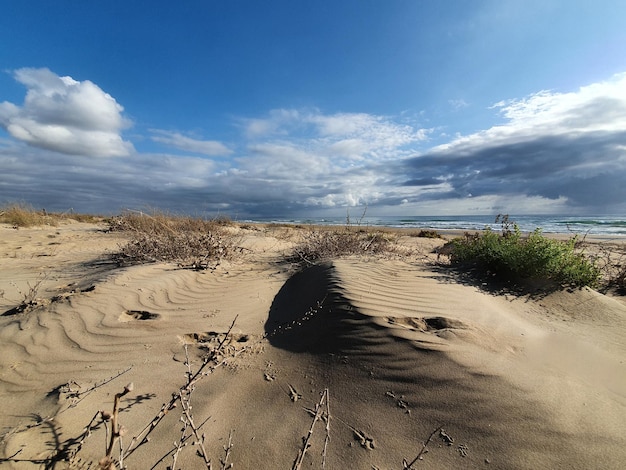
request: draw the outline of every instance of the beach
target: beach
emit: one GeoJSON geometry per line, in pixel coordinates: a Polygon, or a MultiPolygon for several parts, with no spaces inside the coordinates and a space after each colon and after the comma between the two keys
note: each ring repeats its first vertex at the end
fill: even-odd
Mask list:
{"type": "MultiPolygon", "coordinates": [[[[105,224],[65,222],[53,227],[15,228],[0,224],[0,328],[1,466],[8,468],[96,468],[123,460],[125,468],[344,469],[447,469],[470,468],[527,469],[619,469],[626,460],[626,299],[586,288],[522,295],[490,289],[451,271],[436,252],[456,231],[442,238],[420,238],[392,228],[403,254],[384,256],[355,255],[322,261],[299,270],[284,261],[304,228],[269,224],[234,224],[226,228],[236,242],[238,253],[199,271],[167,262],[118,267],[110,257],[128,239],[125,233],[108,231],[105,224]],[[121,433],[110,452],[110,428],[117,424],[121,433]],[[38,300],[24,311],[13,311],[26,297],[38,300]],[[117,423],[104,420],[118,401],[117,423]]],[[[586,243],[623,247],[626,239],[589,237],[586,243]]]]}

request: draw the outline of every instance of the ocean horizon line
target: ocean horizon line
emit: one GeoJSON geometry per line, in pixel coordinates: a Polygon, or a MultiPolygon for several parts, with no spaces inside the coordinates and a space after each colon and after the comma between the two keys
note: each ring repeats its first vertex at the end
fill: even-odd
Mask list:
{"type": "MultiPolygon", "coordinates": [[[[334,216],[308,217],[251,217],[240,221],[247,222],[313,225],[338,225],[375,226],[395,228],[408,228],[442,230],[482,230],[486,228],[499,231],[502,222],[496,221],[496,216],[489,215],[425,216],[364,216],[358,217],[334,216]]],[[[561,215],[508,215],[508,221],[512,224],[516,224],[522,232],[529,232],[539,229],[546,233],[562,233],[604,235],[626,235],[626,216],[607,216],[587,215],[583,216],[561,215]]]]}

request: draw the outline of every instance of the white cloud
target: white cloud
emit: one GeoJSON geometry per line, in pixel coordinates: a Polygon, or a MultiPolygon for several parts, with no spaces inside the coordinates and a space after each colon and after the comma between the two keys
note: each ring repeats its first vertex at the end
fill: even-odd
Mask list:
{"type": "Polygon", "coordinates": [[[130,124],[123,116],[123,107],[112,97],[90,81],[77,81],[67,76],[61,77],[46,69],[23,68],[14,72],[14,78],[28,88],[23,107],[7,102],[0,103],[0,124],[15,138],[33,146],[68,154],[103,157],[121,156],[128,155],[134,151],[132,144],[123,140],[119,133],[130,124]]]}
{"type": "Polygon", "coordinates": [[[151,138],[154,141],[185,151],[202,154],[210,156],[227,156],[234,152],[221,142],[209,140],[199,140],[188,137],[176,132],[154,129],[150,131],[154,134],[151,138]]]}
{"type": "Polygon", "coordinates": [[[245,136],[252,140],[268,143],[285,143],[314,154],[333,158],[338,165],[345,159],[344,166],[356,161],[392,160],[401,157],[403,153],[402,148],[411,144],[427,140],[431,130],[415,128],[409,125],[400,124],[387,117],[363,113],[337,113],[328,115],[316,110],[277,109],[271,111],[266,118],[250,119],[242,120],[245,136]]]}
{"type": "Polygon", "coordinates": [[[517,131],[530,130],[553,134],[557,132],[591,132],[600,130],[615,131],[626,129],[626,72],[614,76],[609,80],[582,87],[576,92],[558,93],[547,91],[538,92],[523,99],[504,101],[494,104],[492,108],[499,108],[501,113],[508,119],[507,127],[517,131]]]}
{"type": "Polygon", "coordinates": [[[434,148],[443,151],[454,149],[460,150],[477,147],[502,145],[538,139],[542,136],[578,136],[595,132],[619,132],[626,129],[626,73],[613,76],[610,80],[585,86],[574,92],[564,93],[541,91],[524,98],[502,101],[494,104],[491,108],[496,109],[506,118],[506,123],[466,136],[458,136],[450,142],[434,148]]]}
{"type": "Polygon", "coordinates": [[[367,148],[363,152],[378,150],[393,150],[415,142],[426,140],[429,132],[425,129],[416,129],[411,126],[399,124],[385,117],[362,113],[338,113],[331,115],[315,114],[306,116],[306,121],[313,123],[321,137],[330,141],[334,140],[352,142],[360,142],[367,148]]]}

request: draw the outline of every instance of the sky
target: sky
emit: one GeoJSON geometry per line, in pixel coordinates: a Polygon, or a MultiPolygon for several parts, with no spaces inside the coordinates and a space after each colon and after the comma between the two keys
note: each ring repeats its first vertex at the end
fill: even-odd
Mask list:
{"type": "Polygon", "coordinates": [[[277,0],[95,1],[35,0],[26,2],[3,2],[0,17],[0,204],[18,202],[49,210],[112,214],[128,209],[153,208],[196,215],[226,215],[237,218],[342,216],[353,207],[375,216],[523,214],[626,214],[626,2],[602,0],[277,0]]]}

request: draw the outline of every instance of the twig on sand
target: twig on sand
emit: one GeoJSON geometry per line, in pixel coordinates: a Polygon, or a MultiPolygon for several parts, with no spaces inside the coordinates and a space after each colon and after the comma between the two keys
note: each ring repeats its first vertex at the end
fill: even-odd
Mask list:
{"type": "MultiPolygon", "coordinates": [[[[328,389],[325,389],[322,393],[319,403],[315,406],[315,414],[307,435],[303,440],[303,447],[299,450],[298,455],[292,467],[292,470],[299,470],[301,469],[304,457],[307,451],[310,446],[309,442],[312,436],[314,429],[315,423],[322,417],[323,411],[323,407],[324,403],[328,398],[328,389]]],[[[323,456],[325,461],[326,444],[325,444],[323,456]]],[[[327,424],[327,432],[330,430],[327,424]]]]}
{"type": "Polygon", "coordinates": [[[220,459],[221,466],[222,464],[221,470],[229,470],[234,467],[233,463],[228,463],[228,458],[229,460],[231,450],[233,446],[232,442],[232,438],[234,431],[235,430],[231,430],[229,434],[228,443],[225,447],[224,445],[225,456],[224,459],[220,459]]]}
{"type": "Polygon", "coordinates": [[[325,419],[326,425],[326,434],[324,442],[323,452],[322,454],[323,458],[322,463],[322,468],[325,468],[327,451],[327,448],[330,441],[330,419],[331,417],[329,403],[330,400],[328,388],[325,390],[326,394],[326,421],[325,419]]]}
{"type": "Polygon", "coordinates": [[[403,459],[403,470],[412,470],[412,467],[417,461],[422,459],[422,455],[427,452],[427,446],[430,442],[437,432],[441,432],[443,430],[443,426],[440,426],[433,431],[429,436],[426,441],[423,442],[421,449],[415,458],[408,464],[406,459],[403,459]]]}
{"type": "MultiPolygon", "coordinates": [[[[133,367],[132,365],[110,377],[106,379],[95,384],[89,388],[83,391],[70,392],[69,397],[73,399],[72,403],[69,405],[69,409],[75,407],[89,394],[99,388],[111,382],[131,370],[133,367]]],[[[62,412],[66,410],[60,411],[62,412]]]]}
{"type": "Polygon", "coordinates": [[[296,389],[290,384],[288,384],[289,388],[289,394],[291,401],[295,402],[302,398],[302,395],[298,393],[296,389]]]}

